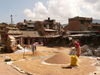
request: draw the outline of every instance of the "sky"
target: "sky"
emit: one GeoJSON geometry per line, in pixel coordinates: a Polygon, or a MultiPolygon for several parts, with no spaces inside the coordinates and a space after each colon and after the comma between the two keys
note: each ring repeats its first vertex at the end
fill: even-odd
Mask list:
{"type": "Polygon", "coordinates": [[[35,3],[39,1],[44,3],[46,0],[0,0],[0,22],[4,22],[9,23],[11,22],[10,17],[11,13],[13,16],[13,22],[15,23],[25,20],[23,19],[28,19],[26,14],[24,14],[24,10],[27,9],[33,10],[35,3]]]}
{"type": "Polygon", "coordinates": [[[10,23],[10,16],[12,13],[13,17],[13,22],[16,23],[24,20],[25,19],[30,20],[30,19],[34,21],[39,20],[43,20],[49,18],[47,17],[51,17],[51,19],[55,19],[59,22],[64,23],[62,24],[68,23],[68,19],[76,16],[87,17],[98,19],[100,19],[100,0],[0,0],[0,22],[3,22],[10,23]]]}

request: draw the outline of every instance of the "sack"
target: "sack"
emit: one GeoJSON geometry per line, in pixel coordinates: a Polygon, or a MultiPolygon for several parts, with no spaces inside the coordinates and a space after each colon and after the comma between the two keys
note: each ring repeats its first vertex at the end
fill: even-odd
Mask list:
{"type": "Polygon", "coordinates": [[[75,55],[71,55],[71,62],[70,66],[78,66],[78,57],[75,55]]]}

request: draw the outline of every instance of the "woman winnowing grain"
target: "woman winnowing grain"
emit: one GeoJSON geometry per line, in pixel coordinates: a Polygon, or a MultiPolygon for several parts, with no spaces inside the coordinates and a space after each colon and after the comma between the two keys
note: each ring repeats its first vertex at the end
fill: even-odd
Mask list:
{"type": "Polygon", "coordinates": [[[76,51],[76,55],[79,57],[81,53],[81,49],[80,44],[77,40],[72,40],[73,43],[75,47],[76,51]]]}

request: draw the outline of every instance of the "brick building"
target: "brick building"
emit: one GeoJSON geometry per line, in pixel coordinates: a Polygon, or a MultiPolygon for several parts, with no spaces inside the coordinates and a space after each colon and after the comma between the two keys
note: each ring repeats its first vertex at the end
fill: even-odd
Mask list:
{"type": "Polygon", "coordinates": [[[35,29],[34,21],[30,20],[29,21],[25,20],[23,21],[25,22],[21,22],[17,23],[16,27],[20,29],[21,30],[30,30],[34,31],[35,29]]]}
{"type": "Polygon", "coordinates": [[[5,43],[5,42],[7,39],[8,34],[7,36],[8,33],[8,27],[7,29],[8,24],[4,23],[0,23],[0,43],[5,43]]]}
{"type": "Polygon", "coordinates": [[[92,22],[92,18],[80,17],[73,17],[75,18],[70,18],[68,24],[65,28],[65,31],[69,30],[70,31],[80,31],[89,30],[90,26],[91,28],[92,22]]]}
{"type": "Polygon", "coordinates": [[[60,36],[62,34],[63,28],[60,23],[55,21],[56,20],[51,20],[49,17],[47,20],[41,21],[34,21],[28,20],[30,21],[24,20],[24,22],[21,22],[17,23],[16,27],[17,25],[17,29],[18,27],[22,33],[23,37],[22,35],[22,43],[24,44],[28,44],[29,46],[32,42],[37,41],[41,41],[45,43],[45,44],[49,41],[60,36]]]}
{"type": "Polygon", "coordinates": [[[98,31],[100,31],[100,24],[98,23],[92,23],[91,30],[98,31]]]}
{"type": "Polygon", "coordinates": [[[100,37],[100,24],[98,23],[93,23],[93,19],[92,18],[82,17],[75,17],[73,18],[69,18],[69,22],[67,26],[65,26],[64,31],[65,29],[65,33],[64,37],[71,37],[80,39],[82,45],[83,44],[99,44],[98,41],[98,40],[100,37]]]}
{"type": "Polygon", "coordinates": [[[37,40],[37,39],[41,37],[37,30],[36,31],[35,22],[31,20],[27,21],[29,20],[25,20],[22,22],[17,23],[16,27],[19,29],[22,34],[22,35],[19,41],[18,42],[19,44],[24,45],[24,44],[28,45],[33,44],[31,43],[37,40]]]}
{"type": "Polygon", "coordinates": [[[35,24],[36,28],[42,36],[52,36],[61,35],[61,34],[63,30],[63,28],[60,23],[55,21],[56,20],[51,20],[49,17],[47,20],[41,21],[36,21],[35,24]]]}
{"type": "Polygon", "coordinates": [[[24,20],[24,22],[20,22],[16,24],[18,25],[16,25],[18,29],[19,28],[20,30],[24,30],[27,31],[25,30],[34,31],[38,31],[41,36],[50,36],[61,35],[61,34],[63,30],[63,25],[62,27],[60,23],[55,21],[56,20],[51,20],[49,17],[47,20],[41,21],[34,21],[36,22],[29,20],[30,21],[24,20]]]}

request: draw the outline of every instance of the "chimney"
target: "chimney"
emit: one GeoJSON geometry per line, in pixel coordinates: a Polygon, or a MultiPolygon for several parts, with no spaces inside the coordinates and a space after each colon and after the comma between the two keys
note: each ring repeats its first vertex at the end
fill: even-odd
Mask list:
{"type": "Polygon", "coordinates": [[[24,23],[28,22],[26,21],[28,20],[24,19],[24,23]]]}

